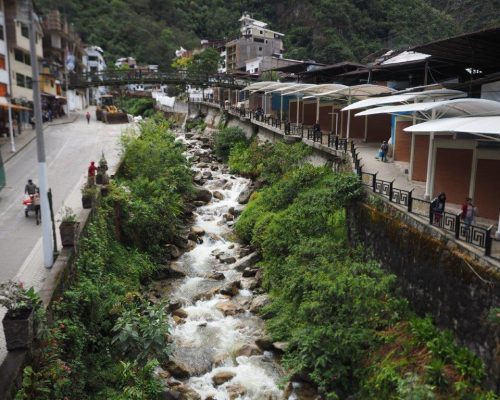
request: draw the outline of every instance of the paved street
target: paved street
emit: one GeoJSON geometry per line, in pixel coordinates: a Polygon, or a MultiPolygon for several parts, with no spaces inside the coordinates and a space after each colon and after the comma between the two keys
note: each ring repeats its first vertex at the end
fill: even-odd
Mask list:
{"type": "MultiPolygon", "coordinates": [[[[79,190],[84,181],[87,166],[90,160],[98,161],[102,150],[111,165],[115,164],[118,156],[118,142],[120,133],[126,125],[107,125],[94,120],[88,125],[81,113],[74,123],[52,126],[45,128],[45,144],[49,177],[49,185],[52,189],[54,197],[54,209],[56,213],[71,194],[76,193],[75,198],[79,198],[79,190]]],[[[41,226],[36,226],[34,217],[25,218],[23,210],[22,201],[24,186],[28,178],[32,178],[37,184],[38,180],[38,171],[36,151],[36,139],[21,150],[16,155],[6,162],[7,185],[0,193],[0,282],[14,277],[21,278],[20,272],[27,272],[28,267],[36,270],[36,266],[23,265],[29,257],[31,261],[41,244],[41,226]]]]}

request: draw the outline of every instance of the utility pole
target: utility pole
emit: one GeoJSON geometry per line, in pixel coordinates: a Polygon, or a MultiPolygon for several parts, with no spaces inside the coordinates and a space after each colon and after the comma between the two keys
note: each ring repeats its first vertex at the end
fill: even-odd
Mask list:
{"type": "Polygon", "coordinates": [[[53,264],[53,249],[50,212],[48,194],[48,181],[44,142],[39,80],[39,72],[38,61],[36,51],[36,36],[33,6],[32,0],[28,0],[29,24],[29,32],[30,50],[32,70],[33,96],[33,100],[35,121],[37,144],[37,152],[39,171],[39,181],[41,206],[43,241],[44,267],[51,268],[53,264]]]}

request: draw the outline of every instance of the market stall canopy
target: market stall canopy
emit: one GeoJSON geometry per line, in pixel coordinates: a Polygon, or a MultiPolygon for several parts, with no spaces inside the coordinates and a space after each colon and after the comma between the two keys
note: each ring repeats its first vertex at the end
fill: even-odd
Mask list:
{"type": "Polygon", "coordinates": [[[466,96],[466,93],[457,90],[445,89],[433,89],[435,90],[430,90],[419,92],[396,94],[389,96],[368,98],[349,105],[342,110],[345,111],[366,108],[385,104],[402,103],[412,101],[416,101],[424,99],[451,99],[466,96]]]}
{"type": "Polygon", "coordinates": [[[312,85],[308,87],[299,88],[295,90],[288,93],[289,94],[301,93],[305,96],[322,97],[325,93],[329,93],[344,89],[349,87],[341,84],[321,84],[319,85],[312,85]]]}
{"type": "Polygon", "coordinates": [[[272,84],[276,84],[278,82],[272,81],[264,81],[260,82],[257,82],[250,85],[246,87],[245,88],[244,90],[254,91],[261,90],[261,88],[268,86],[272,84]]]}
{"type": "Polygon", "coordinates": [[[418,103],[414,103],[402,105],[374,107],[356,114],[356,116],[363,116],[379,114],[393,114],[409,112],[417,112],[421,114],[426,118],[429,118],[428,112],[435,111],[435,118],[442,118],[443,116],[454,117],[472,115],[476,116],[493,115],[500,115],[500,103],[495,101],[482,99],[476,99],[464,98],[466,99],[445,100],[441,101],[418,103]]]}
{"type": "Polygon", "coordinates": [[[306,84],[294,83],[290,85],[282,87],[272,90],[272,92],[281,92],[283,95],[292,93],[296,94],[300,93],[297,91],[303,90],[317,85],[311,84],[306,84]]]}
{"type": "Polygon", "coordinates": [[[404,131],[409,132],[450,132],[491,135],[500,136],[500,116],[460,117],[439,119],[425,122],[405,128],[404,131]]]}

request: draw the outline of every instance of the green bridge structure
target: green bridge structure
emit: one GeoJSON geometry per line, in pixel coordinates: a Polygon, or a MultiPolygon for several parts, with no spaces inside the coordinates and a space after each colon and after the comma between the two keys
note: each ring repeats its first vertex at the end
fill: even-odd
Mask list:
{"type": "Polygon", "coordinates": [[[119,86],[133,84],[151,84],[156,85],[160,84],[181,85],[191,85],[197,87],[211,87],[213,86],[231,89],[242,89],[249,83],[245,80],[224,74],[207,74],[193,73],[186,71],[165,72],[157,71],[159,72],[127,70],[120,70],[118,71],[105,71],[98,73],[89,73],[69,75],[68,86],[71,89],[79,89],[103,86],[119,86]]]}

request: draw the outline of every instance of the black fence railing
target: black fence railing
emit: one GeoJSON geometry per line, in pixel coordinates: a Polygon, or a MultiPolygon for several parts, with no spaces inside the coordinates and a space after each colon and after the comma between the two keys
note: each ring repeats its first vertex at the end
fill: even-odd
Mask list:
{"type": "MultiPolygon", "coordinates": [[[[466,225],[459,215],[448,212],[437,213],[432,210],[431,202],[413,196],[413,190],[409,191],[394,187],[394,181],[387,181],[377,178],[377,173],[371,173],[363,171],[360,154],[355,147],[355,143],[332,133],[324,134],[322,132],[314,131],[312,127],[308,127],[300,124],[293,124],[275,117],[265,115],[261,112],[248,110],[231,106],[228,111],[234,115],[251,119],[281,130],[286,135],[295,135],[308,140],[325,145],[330,148],[350,154],[355,170],[363,185],[369,190],[380,195],[392,203],[405,208],[407,212],[423,217],[431,224],[453,234],[456,239],[484,249],[485,256],[491,255],[492,233],[493,225],[487,228],[475,225],[466,225]]],[[[219,107],[224,109],[224,104],[220,103],[219,107]]]]}

